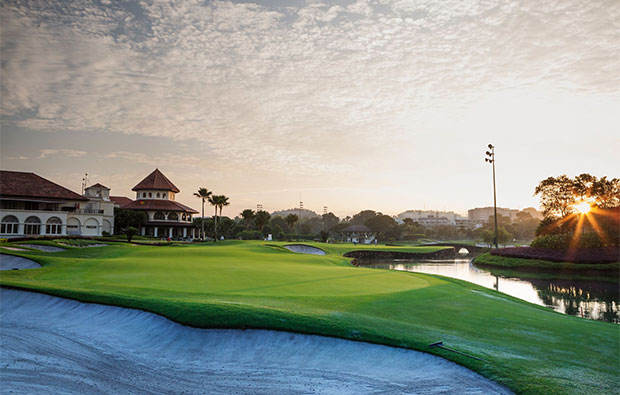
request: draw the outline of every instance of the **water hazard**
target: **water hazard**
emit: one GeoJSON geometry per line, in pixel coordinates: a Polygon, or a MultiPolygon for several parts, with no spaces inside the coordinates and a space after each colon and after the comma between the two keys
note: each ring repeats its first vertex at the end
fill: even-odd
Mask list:
{"type": "Polygon", "coordinates": [[[578,316],[589,319],[620,323],[619,319],[620,289],[617,276],[613,274],[609,275],[603,274],[599,277],[573,277],[563,276],[559,278],[553,274],[511,272],[507,274],[499,274],[477,267],[471,263],[469,259],[454,259],[450,260],[389,260],[357,262],[367,267],[442,275],[463,280],[496,290],[532,303],[548,307],[561,313],[578,316]]]}

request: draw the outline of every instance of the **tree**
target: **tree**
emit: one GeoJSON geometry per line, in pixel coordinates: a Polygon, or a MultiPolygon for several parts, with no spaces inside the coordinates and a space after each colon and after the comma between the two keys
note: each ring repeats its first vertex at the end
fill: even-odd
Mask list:
{"type": "Polygon", "coordinates": [[[288,214],[285,218],[285,220],[289,228],[290,231],[292,234],[294,225],[299,219],[299,217],[297,215],[293,214],[288,214]]]}
{"type": "Polygon", "coordinates": [[[583,173],[572,179],[564,175],[557,177],[549,177],[539,183],[535,190],[535,195],[541,194],[541,204],[543,208],[543,213],[545,217],[558,217],[562,219],[573,212],[575,204],[582,202],[593,204],[599,208],[612,208],[620,206],[620,179],[614,178],[610,180],[605,176],[600,179],[587,173],[583,173]]]}
{"type": "Polygon", "coordinates": [[[565,175],[557,177],[549,177],[539,183],[535,189],[535,195],[540,195],[541,203],[543,210],[543,215],[546,217],[558,216],[562,218],[571,213],[576,202],[576,197],[574,191],[574,181],[565,175]]]}
{"type": "Polygon", "coordinates": [[[493,244],[494,238],[494,232],[493,232],[489,230],[484,230],[482,234],[482,238],[485,243],[489,245],[489,248],[491,248],[493,244]]]}
{"type": "Polygon", "coordinates": [[[208,202],[214,207],[215,211],[213,219],[214,219],[214,242],[218,241],[217,240],[217,218],[218,200],[217,195],[212,195],[208,197],[208,202]]]}
{"type": "Polygon", "coordinates": [[[114,226],[116,234],[121,234],[126,233],[126,229],[129,227],[139,228],[145,225],[148,221],[148,215],[144,212],[140,211],[123,209],[119,208],[114,208],[114,226]]]}
{"type": "Polygon", "coordinates": [[[323,230],[322,229],[319,233],[319,235],[321,239],[322,242],[327,242],[329,235],[329,231],[323,230]]]}
{"type": "Polygon", "coordinates": [[[324,230],[328,231],[330,230],[339,223],[339,219],[336,215],[331,212],[327,213],[322,215],[323,229],[324,230]]]}
{"type": "Polygon", "coordinates": [[[249,209],[244,209],[240,214],[244,221],[246,225],[246,229],[249,229],[255,216],[255,212],[253,210],[249,209]]]}
{"type": "MultiPolygon", "coordinates": [[[[194,196],[200,198],[202,202],[202,213],[201,217],[204,219],[204,206],[206,200],[211,198],[212,194],[213,193],[206,188],[200,187],[198,191],[194,193],[194,196]]],[[[203,219],[202,224],[201,240],[205,241],[205,234],[204,221],[203,219]]]]}
{"type": "MultiPolygon", "coordinates": [[[[221,223],[222,211],[224,206],[226,206],[230,205],[229,199],[230,198],[224,195],[216,195],[215,198],[217,208],[219,208],[220,215],[220,221],[221,223]]],[[[221,229],[221,225],[220,223],[220,227],[221,229]]]]}
{"type": "Polygon", "coordinates": [[[363,210],[352,217],[349,222],[352,224],[363,225],[365,225],[367,221],[374,217],[378,215],[375,211],[371,210],[363,210]]]}
{"type": "Polygon", "coordinates": [[[507,242],[512,240],[513,239],[513,235],[507,231],[504,227],[500,227],[498,230],[498,238],[497,242],[504,245],[504,248],[507,242]]]}
{"type": "Polygon", "coordinates": [[[127,242],[131,242],[133,236],[138,234],[138,229],[134,227],[130,226],[125,231],[126,236],[127,238],[127,242]]]}
{"type": "Polygon", "coordinates": [[[261,210],[260,210],[256,212],[256,213],[254,221],[255,221],[255,225],[257,226],[258,230],[262,232],[264,226],[268,224],[270,220],[271,217],[269,213],[265,211],[261,210]]]}
{"type": "Polygon", "coordinates": [[[390,216],[379,213],[366,221],[365,225],[369,227],[376,233],[378,238],[383,239],[391,239],[389,238],[400,239],[400,229],[398,225],[394,219],[390,216]]]}

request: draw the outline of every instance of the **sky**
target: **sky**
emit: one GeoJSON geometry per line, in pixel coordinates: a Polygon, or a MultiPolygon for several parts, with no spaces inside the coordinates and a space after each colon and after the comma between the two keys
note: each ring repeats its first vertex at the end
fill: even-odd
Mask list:
{"type": "Polygon", "coordinates": [[[233,216],[260,203],[268,211],[297,207],[301,197],[304,207],[322,213],[324,207],[342,217],[368,208],[391,215],[410,209],[452,210],[465,214],[469,208],[493,205],[492,168],[484,160],[487,143],[495,144],[498,206],[512,208],[539,207],[533,190],[541,179],[562,174],[573,176],[586,172],[599,176],[620,177],[620,1],[533,0],[513,1],[422,0],[282,1],[6,1],[0,3],[0,167],[7,170],[31,171],[79,192],[85,172],[91,184],[99,182],[111,188],[111,194],[135,197],[131,188],[157,167],[182,190],[176,200],[200,210],[200,203],[192,195],[200,186],[231,198],[224,215],[233,216]]]}

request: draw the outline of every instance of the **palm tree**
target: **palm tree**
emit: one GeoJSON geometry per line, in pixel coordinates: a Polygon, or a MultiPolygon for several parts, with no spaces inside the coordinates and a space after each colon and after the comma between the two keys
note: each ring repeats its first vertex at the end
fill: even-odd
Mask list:
{"type": "Polygon", "coordinates": [[[298,221],[299,217],[295,214],[288,214],[286,218],[285,216],[285,220],[289,227],[291,233],[293,232],[293,228],[294,224],[298,221]]]}
{"type": "Polygon", "coordinates": [[[212,194],[212,191],[208,191],[208,189],[202,187],[197,190],[193,195],[201,199],[202,203],[202,229],[201,238],[204,242],[205,231],[204,226],[204,208],[205,200],[210,198],[212,194]]]}
{"type": "Polygon", "coordinates": [[[208,198],[208,202],[213,206],[214,206],[215,212],[213,219],[214,217],[214,242],[218,241],[217,240],[217,215],[218,203],[219,199],[218,195],[212,195],[208,198]]]}
{"type": "Polygon", "coordinates": [[[255,217],[255,213],[253,210],[249,209],[244,209],[240,214],[246,224],[246,229],[249,229],[251,222],[254,218],[255,217]]]}
{"type": "Polygon", "coordinates": [[[220,231],[221,229],[221,225],[222,211],[224,206],[226,206],[230,205],[229,199],[230,198],[224,195],[218,195],[217,197],[218,199],[217,200],[218,204],[217,205],[219,209],[220,213],[220,231]]]}
{"type": "Polygon", "coordinates": [[[255,223],[259,230],[262,232],[263,228],[270,220],[270,215],[267,211],[260,210],[256,212],[255,219],[255,223]]]}

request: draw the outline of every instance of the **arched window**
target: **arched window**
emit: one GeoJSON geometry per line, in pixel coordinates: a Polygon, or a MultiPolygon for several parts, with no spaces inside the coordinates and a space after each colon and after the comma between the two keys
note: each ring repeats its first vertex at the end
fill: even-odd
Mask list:
{"type": "Polygon", "coordinates": [[[10,215],[6,215],[2,220],[0,226],[0,233],[3,234],[14,234],[18,233],[18,219],[14,216],[10,215]]]}
{"type": "Polygon", "coordinates": [[[182,219],[184,222],[187,218],[186,214],[184,212],[182,215],[182,219]]]}
{"type": "Polygon", "coordinates": [[[156,195],[157,198],[160,198],[160,194],[159,191],[156,195]]]}
{"type": "Polygon", "coordinates": [[[145,198],[147,197],[147,193],[145,192],[143,192],[142,197],[145,198]]]}
{"type": "Polygon", "coordinates": [[[150,191],[149,193],[149,198],[153,197],[152,196],[152,194],[150,191]]]}
{"type": "Polygon", "coordinates": [[[59,218],[55,217],[51,217],[47,220],[46,225],[46,233],[49,234],[61,234],[62,232],[62,222],[59,218]]]}
{"type": "Polygon", "coordinates": [[[25,221],[25,226],[24,233],[29,235],[40,234],[41,226],[41,222],[39,218],[34,216],[29,216],[25,221]]]}
{"type": "Polygon", "coordinates": [[[167,194],[166,193],[162,193],[162,198],[166,199],[167,198],[167,194]]]}
{"type": "Polygon", "coordinates": [[[178,219],[178,214],[173,212],[168,215],[168,220],[171,220],[178,221],[179,217],[178,219]]]}
{"type": "Polygon", "coordinates": [[[154,219],[157,220],[165,220],[165,216],[163,212],[156,212],[154,216],[154,219]]]}

